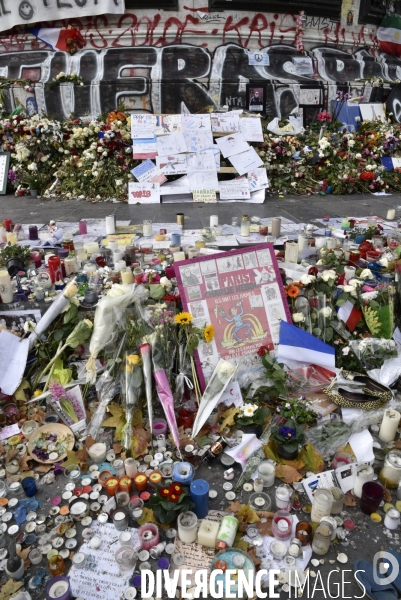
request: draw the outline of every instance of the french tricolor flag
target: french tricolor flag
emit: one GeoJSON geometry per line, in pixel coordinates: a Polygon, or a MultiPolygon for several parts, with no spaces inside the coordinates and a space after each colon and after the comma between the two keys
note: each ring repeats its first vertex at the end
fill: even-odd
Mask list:
{"type": "Polygon", "coordinates": [[[317,365],[331,370],[335,369],[335,349],[323,342],[307,332],[293,325],[281,320],[278,350],[277,356],[278,360],[288,360],[317,365]]]}
{"type": "Polygon", "coordinates": [[[354,330],[359,321],[362,316],[362,312],[351,302],[347,300],[344,305],[341,306],[337,311],[338,318],[345,323],[349,330],[352,331],[354,330]]]}
{"type": "Polygon", "coordinates": [[[29,32],[53,49],[63,51],[65,52],[70,51],[71,43],[74,42],[77,46],[82,47],[85,45],[85,40],[76,28],[39,28],[30,28],[29,32]]]}

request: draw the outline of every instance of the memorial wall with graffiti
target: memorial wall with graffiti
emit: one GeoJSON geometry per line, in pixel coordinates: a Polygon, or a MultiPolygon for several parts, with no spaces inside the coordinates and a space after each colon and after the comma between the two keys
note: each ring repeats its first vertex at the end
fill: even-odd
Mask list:
{"type": "Polygon", "coordinates": [[[391,81],[401,80],[401,60],[393,56],[380,54],[375,46],[375,26],[347,24],[345,11],[339,21],[307,16],[303,25],[304,55],[312,58],[313,72],[307,75],[297,74],[293,58],[301,56],[296,47],[296,24],[298,15],[239,11],[208,12],[200,0],[195,0],[190,7],[182,0],[177,12],[142,9],[119,16],[107,15],[65,21],[42,23],[42,27],[77,27],[86,40],[85,47],[72,55],[52,50],[21,28],[13,28],[11,35],[0,35],[0,76],[12,78],[28,78],[34,82],[34,93],[20,88],[4,90],[4,101],[9,111],[21,102],[29,113],[43,111],[56,118],[63,118],[73,113],[78,116],[95,116],[112,110],[121,102],[132,111],[162,113],[197,112],[209,107],[246,108],[246,86],[251,82],[262,82],[265,86],[267,116],[285,118],[298,106],[301,90],[309,87],[322,88],[326,101],[335,98],[337,90],[350,88],[355,95],[363,95],[372,101],[379,100],[383,90],[357,80],[378,77],[391,81]],[[46,85],[61,72],[80,74],[85,85],[62,84],[52,89],[46,85]],[[249,51],[268,55],[268,65],[250,64],[249,51]]]}

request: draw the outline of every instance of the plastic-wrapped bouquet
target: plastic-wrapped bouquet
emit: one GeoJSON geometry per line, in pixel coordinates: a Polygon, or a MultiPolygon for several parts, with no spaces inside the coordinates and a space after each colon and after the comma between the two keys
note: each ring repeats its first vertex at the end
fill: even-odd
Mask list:
{"type": "Polygon", "coordinates": [[[360,340],[353,340],[349,342],[349,346],[361,362],[367,372],[368,371],[374,369],[380,369],[385,361],[389,359],[397,356],[396,343],[392,340],[380,338],[365,338],[360,340]]]}
{"type": "Polygon", "coordinates": [[[126,419],[126,423],[123,430],[123,439],[122,437],[123,446],[128,456],[130,455],[132,440],[132,421],[134,411],[138,404],[140,399],[143,381],[143,376],[141,362],[141,356],[134,351],[126,350],[124,358],[124,365],[121,374],[121,392],[126,419]]]}
{"type": "Polygon", "coordinates": [[[73,425],[86,418],[85,411],[79,399],[71,392],[66,390],[61,384],[54,380],[50,384],[49,389],[52,396],[51,402],[62,415],[68,425],[73,425]]]}

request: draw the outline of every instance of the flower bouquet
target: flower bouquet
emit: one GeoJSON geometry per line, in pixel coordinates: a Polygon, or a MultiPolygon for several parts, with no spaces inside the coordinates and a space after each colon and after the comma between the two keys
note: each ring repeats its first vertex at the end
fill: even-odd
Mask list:
{"type": "Polygon", "coordinates": [[[138,404],[140,399],[143,381],[143,376],[141,364],[141,358],[136,352],[127,350],[124,356],[124,365],[121,374],[121,396],[122,396],[126,422],[123,429],[122,444],[127,456],[131,455],[132,435],[132,423],[134,411],[138,404]]]}
{"type": "Polygon", "coordinates": [[[270,409],[266,407],[262,408],[257,404],[246,403],[239,407],[239,411],[235,418],[235,424],[237,428],[242,430],[245,433],[250,433],[254,432],[258,435],[262,432],[262,428],[266,421],[270,415],[270,409]]]}
{"type": "Polygon", "coordinates": [[[353,340],[349,342],[349,346],[363,365],[366,371],[376,369],[380,369],[385,361],[398,355],[395,341],[381,338],[365,338],[361,340],[353,340]]]}
{"type": "Polygon", "coordinates": [[[167,487],[160,487],[155,494],[152,495],[149,500],[147,506],[152,509],[155,517],[162,525],[172,524],[180,514],[191,510],[195,506],[190,497],[188,488],[180,485],[180,484],[176,482],[167,487]]]}

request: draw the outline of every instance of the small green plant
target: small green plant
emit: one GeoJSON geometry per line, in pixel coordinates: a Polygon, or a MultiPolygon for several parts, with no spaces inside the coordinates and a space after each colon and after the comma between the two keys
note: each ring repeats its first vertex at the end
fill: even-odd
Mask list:
{"type": "Polygon", "coordinates": [[[289,454],[293,453],[298,450],[298,446],[305,444],[305,437],[304,433],[305,425],[298,424],[292,419],[288,419],[284,425],[279,425],[272,428],[271,434],[271,438],[289,454]]]}
{"type": "Polygon", "coordinates": [[[266,384],[263,388],[268,394],[271,397],[277,397],[281,396],[288,397],[288,391],[286,383],[287,379],[287,374],[284,368],[284,364],[279,362],[274,358],[271,357],[268,349],[266,346],[262,346],[256,353],[261,356],[262,362],[265,369],[265,374],[268,380],[266,384]]]}
{"type": "Polygon", "coordinates": [[[305,396],[301,396],[300,398],[288,400],[277,407],[277,411],[280,415],[282,417],[287,420],[292,419],[301,424],[311,423],[316,421],[319,415],[314,411],[309,402],[307,402],[305,396]]]}
{"type": "Polygon", "coordinates": [[[155,517],[161,524],[166,525],[172,523],[181,513],[189,511],[195,506],[190,497],[188,488],[180,485],[177,481],[168,487],[162,487],[158,489],[156,493],[151,496],[147,505],[148,507],[152,509],[155,517]]]}
{"type": "Polygon", "coordinates": [[[13,245],[9,242],[0,250],[0,262],[2,266],[5,266],[7,262],[10,258],[17,258],[25,263],[31,255],[31,248],[28,246],[21,246],[17,244],[13,245]]]}
{"type": "Polygon", "coordinates": [[[263,426],[270,415],[270,409],[266,407],[264,408],[259,407],[257,404],[246,403],[239,408],[239,412],[235,419],[236,426],[240,427],[238,428],[245,427],[251,425],[261,425],[263,426]]]}

